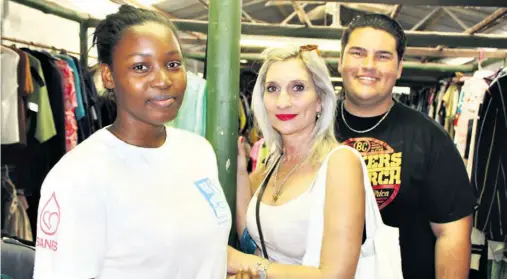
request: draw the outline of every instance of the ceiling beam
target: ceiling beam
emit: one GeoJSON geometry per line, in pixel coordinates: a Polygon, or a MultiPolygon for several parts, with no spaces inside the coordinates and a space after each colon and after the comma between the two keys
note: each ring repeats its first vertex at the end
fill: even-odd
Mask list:
{"type": "Polygon", "coordinates": [[[397,4],[399,5],[394,5],[393,9],[390,15],[391,18],[396,19],[396,18],[400,13],[403,6],[404,5],[397,4]]]}
{"type": "Polygon", "coordinates": [[[464,29],[462,30],[467,30],[468,28],[468,26],[453,12],[449,9],[445,7],[443,7],[443,10],[459,25],[464,29]]]}
{"type": "MultiPolygon", "coordinates": [[[[405,55],[408,56],[415,56],[438,57],[442,58],[447,57],[477,57],[481,54],[481,50],[477,49],[444,49],[440,50],[436,48],[411,47],[410,47],[407,47],[405,55]]],[[[485,58],[507,58],[507,49],[503,49],[501,50],[486,50],[482,52],[485,58]]]]}
{"type": "MultiPolygon", "coordinates": [[[[290,19],[291,20],[297,15],[297,11],[295,11],[292,13],[287,17],[279,24],[284,25],[288,24],[289,21],[290,23],[290,19]]],[[[306,7],[307,4],[305,3],[301,5],[301,9],[302,8],[306,7]]]]}
{"type": "Polygon", "coordinates": [[[292,1],[292,6],[293,8],[297,13],[300,21],[306,25],[308,27],[313,26],[308,16],[305,11],[299,4],[294,1],[292,1]]]}
{"type": "MultiPolygon", "coordinates": [[[[173,15],[172,15],[166,11],[152,5],[146,5],[136,0],[123,0],[124,3],[130,5],[141,8],[154,11],[159,13],[171,19],[178,19],[173,15]]],[[[202,40],[206,38],[206,36],[191,31],[187,32],[192,36],[202,40]]]]}
{"type": "MultiPolygon", "coordinates": [[[[420,70],[442,72],[471,72],[476,69],[475,65],[453,65],[433,63],[423,63],[407,61],[403,63],[403,68],[409,70],[420,70]]],[[[251,54],[245,53],[240,54],[240,59],[245,59],[251,61],[262,61],[263,59],[262,55],[257,53],[251,54]]],[[[205,59],[205,52],[187,52],[183,54],[188,58],[199,59],[205,59]]],[[[335,68],[336,68],[339,62],[339,58],[326,58],[326,63],[335,68]]]]}
{"type": "MultiPolygon", "coordinates": [[[[451,47],[476,48],[476,47],[489,48],[507,48],[507,36],[502,35],[482,34],[471,35],[460,33],[406,31],[409,46],[419,46],[432,47],[440,45],[445,45],[451,47]]],[[[295,25],[291,24],[285,25],[255,23],[248,23],[244,22],[242,25],[242,34],[248,35],[274,36],[325,39],[340,39],[345,28],[341,27],[314,26],[308,27],[301,25],[295,25]]],[[[173,22],[180,30],[193,31],[207,33],[208,25],[207,21],[181,20],[173,20],[173,22]]]]}
{"type": "MultiPolygon", "coordinates": [[[[480,31],[488,28],[501,18],[507,14],[507,9],[505,8],[500,8],[488,16],[483,20],[475,25],[467,29],[463,32],[463,34],[472,35],[480,31]]],[[[440,51],[444,50],[447,46],[445,45],[438,45],[435,49],[435,50],[440,51]]],[[[427,61],[429,57],[424,57],[420,60],[424,61],[427,61]]]]}
{"type": "Polygon", "coordinates": [[[483,20],[477,24],[464,31],[465,34],[469,34],[470,35],[478,32],[494,23],[501,18],[507,14],[507,8],[500,8],[488,16],[483,20]]]}
{"type": "MultiPolygon", "coordinates": [[[[242,8],[242,13],[243,17],[253,23],[256,23],[259,22],[252,17],[243,9],[242,8]]],[[[209,3],[205,0],[198,0],[198,2],[199,2],[204,6],[206,10],[209,10],[209,3]]],[[[200,17],[199,18],[207,17],[208,15],[200,17]]]]}
{"type": "MultiPolygon", "coordinates": [[[[373,4],[389,4],[394,5],[398,4],[415,6],[419,5],[428,6],[464,6],[487,7],[507,7],[507,1],[499,0],[369,0],[366,2],[373,4]]],[[[320,2],[345,2],[342,0],[306,0],[300,2],[307,2],[312,4],[320,2]]],[[[346,3],[365,3],[365,0],[347,0],[346,3]]],[[[269,2],[278,3],[287,3],[290,1],[284,0],[272,0],[269,2]]]]}

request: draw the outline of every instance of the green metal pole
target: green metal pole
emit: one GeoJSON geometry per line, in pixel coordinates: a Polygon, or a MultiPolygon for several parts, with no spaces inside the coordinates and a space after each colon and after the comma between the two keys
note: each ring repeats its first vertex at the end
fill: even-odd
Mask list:
{"type": "Polygon", "coordinates": [[[209,0],[208,52],[208,56],[206,64],[207,69],[207,113],[206,136],[216,152],[218,165],[219,177],[233,215],[233,224],[229,241],[231,245],[235,239],[235,221],[236,181],[237,153],[237,142],[239,127],[238,104],[239,86],[241,16],[241,0],[209,0]]]}
{"type": "Polygon", "coordinates": [[[88,69],[88,37],[87,35],[88,31],[88,27],[87,22],[81,22],[80,25],[80,60],[81,66],[83,70],[88,69]]]}

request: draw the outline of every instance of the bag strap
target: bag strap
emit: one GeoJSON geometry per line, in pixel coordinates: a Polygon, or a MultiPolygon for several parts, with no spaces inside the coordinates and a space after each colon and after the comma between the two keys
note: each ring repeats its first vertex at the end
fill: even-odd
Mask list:
{"type": "Polygon", "coordinates": [[[256,222],[260,240],[261,244],[261,247],[264,257],[269,260],[262,231],[261,227],[260,218],[260,203],[270,178],[272,175],[276,167],[280,162],[282,156],[280,156],[275,163],[268,172],[263,181],[260,187],[260,191],[258,194],[256,205],[256,222]]]}
{"type": "Polygon", "coordinates": [[[326,172],[329,159],[332,154],[338,150],[343,148],[350,149],[360,160],[362,166],[363,174],[363,182],[365,194],[365,218],[366,234],[367,238],[375,236],[375,231],[384,224],[378,206],[368,174],[368,170],[365,164],[361,154],[355,149],[349,146],[345,145],[339,145],[332,150],[327,156],[324,161],[321,171],[323,171],[324,176],[326,172]]]}

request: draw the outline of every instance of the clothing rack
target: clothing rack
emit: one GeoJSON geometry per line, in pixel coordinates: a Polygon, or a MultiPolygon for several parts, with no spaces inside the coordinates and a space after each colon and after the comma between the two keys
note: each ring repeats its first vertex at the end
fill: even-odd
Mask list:
{"type": "MultiPolygon", "coordinates": [[[[18,39],[14,38],[6,37],[2,36],[1,39],[3,44],[3,41],[7,41],[15,43],[23,44],[29,46],[45,49],[57,51],[60,51],[64,53],[72,54],[80,57],[80,53],[60,48],[56,48],[56,47],[38,43],[18,39]]],[[[87,56],[92,58],[96,58],[98,57],[92,56],[87,56]]]]}

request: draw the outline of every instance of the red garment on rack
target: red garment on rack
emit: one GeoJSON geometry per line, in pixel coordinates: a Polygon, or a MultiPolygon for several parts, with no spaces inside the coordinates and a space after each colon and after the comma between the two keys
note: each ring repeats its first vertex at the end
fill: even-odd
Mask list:
{"type": "Polygon", "coordinates": [[[75,109],[78,107],[76,91],[74,81],[74,74],[71,67],[64,61],[60,59],[56,60],[56,64],[61,72],[62,73],[64,89],[65,115],[66,148],[67,152],[73,149],[77,145],[78,139],[78,132],[77,134],[78,127],[76,118],[75,113],[75,109]]]}

